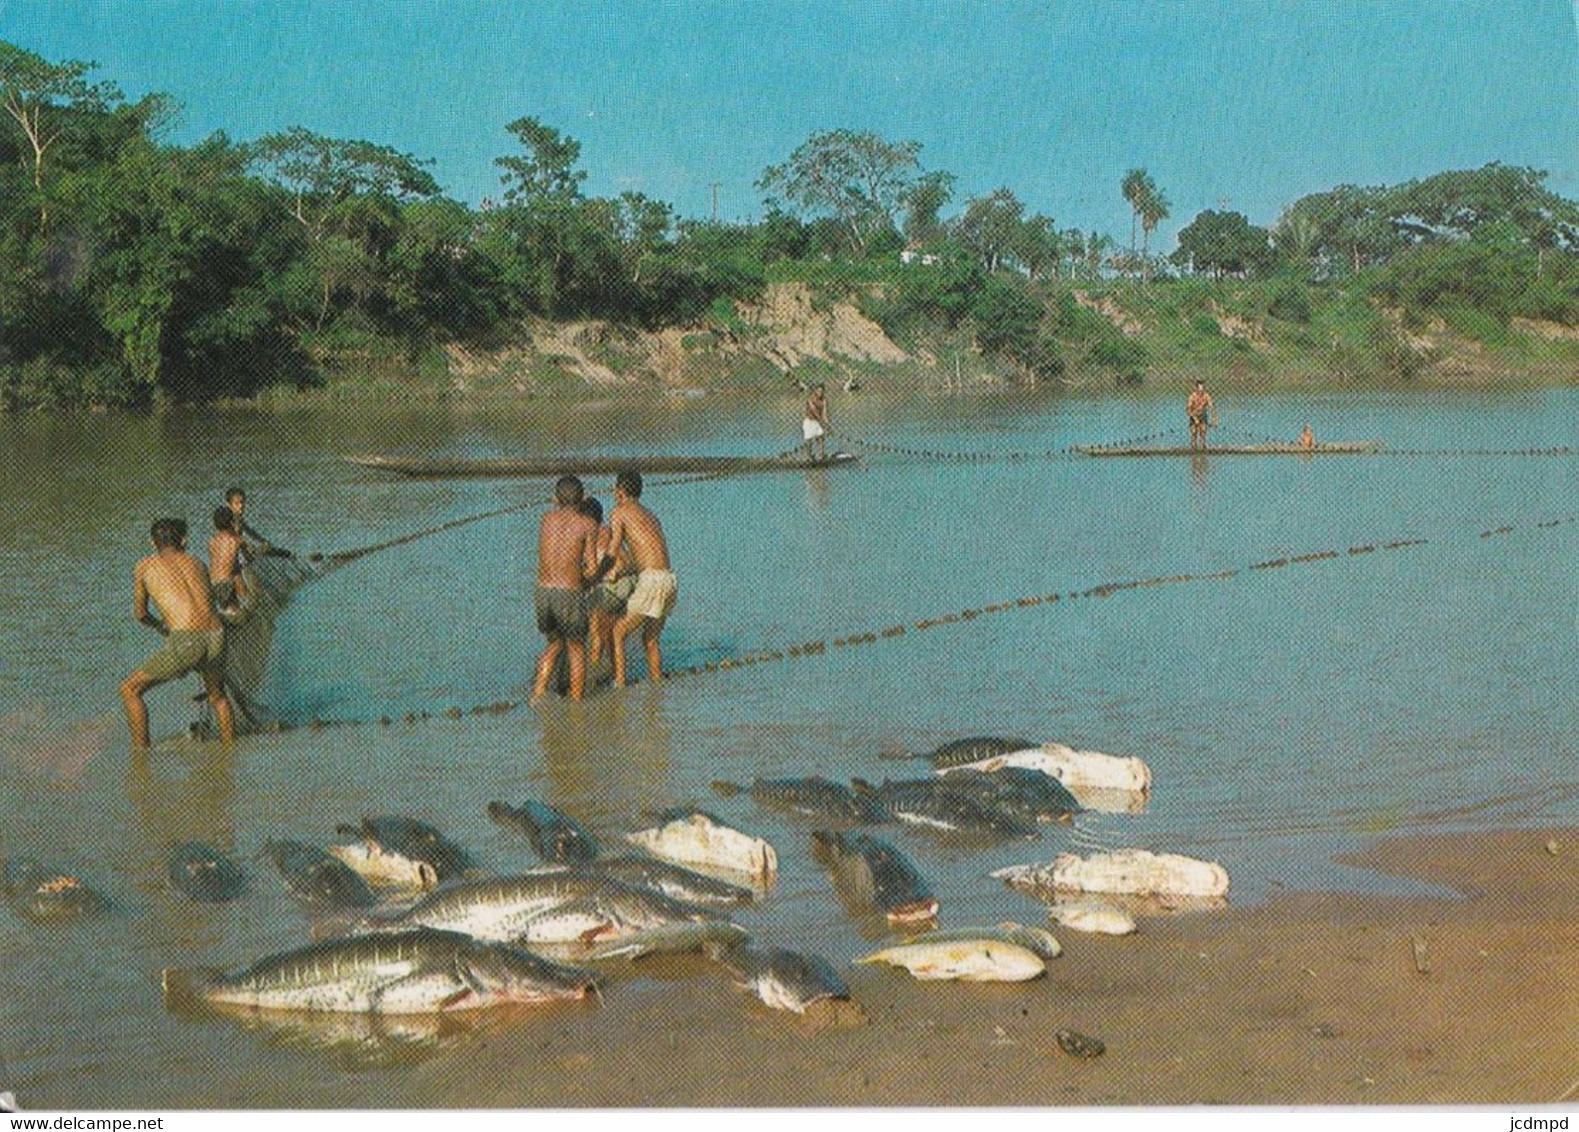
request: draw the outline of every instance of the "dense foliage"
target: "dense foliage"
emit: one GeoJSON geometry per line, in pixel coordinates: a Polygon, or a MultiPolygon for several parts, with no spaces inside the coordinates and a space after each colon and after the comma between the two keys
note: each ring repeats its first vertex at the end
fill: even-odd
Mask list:
{"type": "Polygon", "coordinates": [[[854,297],[896,340],[949,336],[1027,380],[1060,374],[1071,361],[1138,382],[1148,366],[1148,347],[1092,308],[1107,294],[1174,319],[1183,345],[1232,356],[1201,280],[1249,286],[1254,313],[1333,349],[1395,347],[1380,308],[1411,326],[1437,320],[1487,340],[1520,317],[1579,325],[1579,207],[1547,189],[1543,172],[1496,164],[1387,187],[1342,186],[1296,200],[1269,231],[1236,212],[1205,210],[1182,228],[1171,256],[1154,256],[1150,238],[1171,204],[1145,169],[1132,169],[1115,189],[1132,209],[1129,247],[1029,211],[1009,186],[955,205],[955,176],[923,167],[920,144],[848,130],[818,132],[759,178],[768,212],[759,223],[733,224],[678,218],[670,205],[632,191],[608,199],[586,195],[578,142],[532,116],[505,124],[499,199],[475,207],[446,197],[427,160],[366,140],[326,138],[296,126],[243,143],[219,134],[190,147],[161,140],[175,107],[163,94],[130,102],[87,61],[54,62],[0,41],[0,408],[127,404],[250,395],[272,384],[315,385],[347,358],[381,356],[413,365],[449,342],[487,347],[521,340],[525,318],[598,318],[637,327],[732,325],[735,301],[756,299],[770,279],[795,279],[854,297]]]}

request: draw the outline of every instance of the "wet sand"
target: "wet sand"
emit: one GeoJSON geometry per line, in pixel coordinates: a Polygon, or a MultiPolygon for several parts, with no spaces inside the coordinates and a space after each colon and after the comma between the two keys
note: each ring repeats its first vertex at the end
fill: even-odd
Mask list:
{"type": "MultiPolygon", "coordinates": [[[[399,1107],[1306,1105],[1546,1104],[1579,1094],[1579,829],[1381,840],[1354,863],[1454,887],[1463,898],[1384,898],[1346,894],[1285,894],[1257,907],[1143,919],[1138,935],[1111,939],[1055,929],[1066,950],[1042,979],[1019,985],[924,984],[888,967],[851,967],[847,977],[867,1016],[863,1025],[818,1027],[761,1007],[706,964],[647,968],[640,982],[615,981],[603,1003],[490,1022],[458,1047],[382,1078],[389,1091],[374,1102],[399,1107]],[[1105,1055],[1080,1061],[1059,1052],[1053,1033],[1065,1026],[1105,1041],[1105,1055]]],[[[347,1096],[352,1077],[324,1083],[322,1095],[278,1095],[279,1082],[254,1082],[244,1105],[366,1106],[365,1083],[347,1096]]]]}

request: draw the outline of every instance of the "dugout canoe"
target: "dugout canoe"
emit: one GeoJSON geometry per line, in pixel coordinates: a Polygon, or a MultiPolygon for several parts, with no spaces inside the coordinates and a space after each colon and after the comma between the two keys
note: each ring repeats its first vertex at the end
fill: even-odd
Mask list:
{"type": "Polygon", "coordinates": [[[1076,446],[1076,451],[1091,457],[1123,457],[1248,455],[1252,456],[1297,455],[1301,456],[1376,453],[1384,447],[1381,441],[1322,443],[1307,448],[1297,444],[1215,445],[1202,449],[1185,446],[1076,446]]]}
{"type": "Polygon", "coordinates": [[[351,464],[415,478],[508,478],[555,477],[566,474],[615,474],[629,467],[646,474],[727,474],[836,468],[856,463],[856,454],[840,452],[817,462],[803,456],[777,457],[670,455],[556,455],[479,459],[407,457],[379,455],[345,457],[351,464]]]}

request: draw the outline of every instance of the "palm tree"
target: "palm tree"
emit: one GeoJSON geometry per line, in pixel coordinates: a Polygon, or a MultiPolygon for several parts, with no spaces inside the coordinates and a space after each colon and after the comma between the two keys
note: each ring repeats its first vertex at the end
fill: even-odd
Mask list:
{"type": "Polygon", "coordinates": [[[1142,168],[1135,168],[1128,171],[1121,182],[1121,193],[1132,209],[1132,226],[1130,248],[1132,254],[1136,249],[1136,224],[1141,212],[1141,203],[1148,194],[1155,191],[1155,187],[1148,173],[1142,168]]]}
{"type": "Polygon", "coordinates": [[[1151,186],[1139,209],[1143,233],[1142,256],[1146,281],[1150,278],[1150,263],[1148,255],[1149,243],[1149,235],[1161,221],[1169,216],[1170,203],[1162,192],[1151,186]]]}

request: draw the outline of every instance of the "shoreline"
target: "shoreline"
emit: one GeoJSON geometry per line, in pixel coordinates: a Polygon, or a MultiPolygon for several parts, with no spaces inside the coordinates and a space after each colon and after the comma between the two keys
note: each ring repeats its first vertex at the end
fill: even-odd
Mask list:
{"type": "MultiPolygon", "coordinates": [[[[569,1108],[1304,1105],[1552,1105],[1579,1096],[1579,927],[1569,913],[1579,889],[1579,827],[1389,838],[1343,860],[1456,889],[1453,899],[1333,893],[1285,893],[1248,907],[1142,920],[1138,935],[1100,938],[1054,928],[1065,950],[1042,978],[1021,985],[923,983],[886,966],[844,970],[866,1023],[819,1028],[792,1015],[767,1011],[701,961],[664,960],[595,1004],[491,1021],[458,1046],[390,1078],[371,1096],[365,1074],[340,1074],[306,1094],[273,1081],[233,1081],[220,1095],[181,1102],[258,1107],[569,1108]],[[1063,1026],[1101,1038],[1107,1052],[1090,1061],[1059,1052],[1053,1033],[1063,1026]]],[[[1024,923],[1040,922],[1029,901],[1024,923]]]]}

